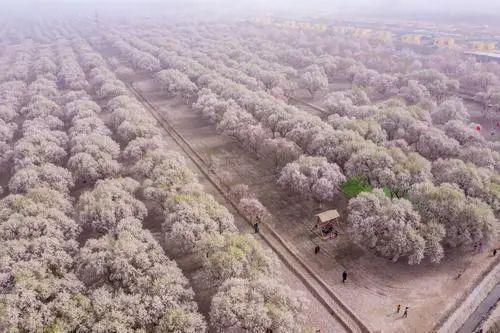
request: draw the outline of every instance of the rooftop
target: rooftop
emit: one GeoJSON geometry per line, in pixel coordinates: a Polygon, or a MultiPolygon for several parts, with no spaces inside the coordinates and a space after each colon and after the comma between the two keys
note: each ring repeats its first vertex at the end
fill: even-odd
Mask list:
{"type": "Polygon", "coordinates": [[[465,54],[477,56],[486,57],[500,60],[500,53],[490,52],[482,52],[470,51],[466,51],[465,54]]]}
{"type": "Polygon", "coordinates": [[[339,217],[340,216],[337,210],[329,210],[315,215],[315,217],[317,217],[321,223],[325,222],[330,221],[339,217]]]}

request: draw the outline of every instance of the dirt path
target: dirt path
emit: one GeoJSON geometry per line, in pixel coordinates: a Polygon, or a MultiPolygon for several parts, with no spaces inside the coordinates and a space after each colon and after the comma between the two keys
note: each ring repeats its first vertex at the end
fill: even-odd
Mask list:
{"type": "Polygon", "coordinates": [[[492,309],[500,300],[500,284],[499,283],[488,295],[474,312],[470,316],[461,328],[456,333],[467,333],[474,332],[475,330],[480,324],[488,315],[492,309]]]}
{"type": "MultiPolygon", "coordinates": [[[[306,309],[306,328],[314,331],[319,328],[323,332],[362,332],[355,321],[349,317],[349,314],[328,295],[328,287],[314,281],[314,277],[302,266],[290,263],[296,260],[293,253],[286,249],[285,243],[265,235],[270,231],[263,225],[260,234],[256,236],[265,248],[271,248],[278,256],[282,263],[279,279],[293,290],[301,291],[309,302],[306,309]]],[[[253,231],[250,223],[242,217],[221,190],[210,174],[204,157],[197,154],[189,145],[165,119],[158,117],[158,112],[155,105],[150,104],[133,85],[128,84],[128,88],[153,116],[163,130],[164,137],[170,150],[180,152],[187,157],[188,166],[197,173],[203,176],[199,179],[206,192],[211,193],[217,200],[225,205],[235,217],[235,222],[241,233],[249,233],[253,231]]],[[[195,298],[202,313],[208,318],[210,307],[210,300],[215,292],[215,288],[207,284],[200,264],[192,254],[177,254],[169,249],[165,249],[169,256],[176,261],[183,272],[189,279],[195,293],[195,298]]],[[[145,222],[145,227],[153,231],[156,237],[160,239],[159,226],[161,220],[152,218],[145,222]]],[[[133,78],[137,80],[145,79],[145,75],[138,75],[133,78]]]]}
{"type": "MultiPolygon", "coordinates": [[[[308,267],[304,265],[271,228],[263,224],[260,234],[255,236],[267,247],[271,248],[279,258],[286,268],[282,273],[285,282],[292,286],[297,287],[309,296],[308,299],[312,301],[310,309],[314,309],[313,313],[309,312],[308,317],[313,328],[317,327],[333,329],[337,332],[346,330],[356,332],[368,331],[356,317],[352,317],[351,311],[336,299],[334,294],[323,281],[317,279],[308,267]],[[318,317],[323,311],[326,316],[318,317]],[[335,323],[332,328],[330,321],[335,323]],[[315,325],[314,321],[320,323],[315,325]]],[[[216,174],[210,171],[206,161],[177,131],[166,117],[162,117],[162,111],[143,96],[140,90],[131,85],[129,88],[135,93],[137,97],[152,114],[175,142],[190,159],[194,166],[196,171],[204,176],[204,187],[228,207],[236,218],[237,225],[240,231],[247,233],[251,231],[251,222],[242,215],[234,203],[229,197],[226,190],[222,188],[216,174]]]]}

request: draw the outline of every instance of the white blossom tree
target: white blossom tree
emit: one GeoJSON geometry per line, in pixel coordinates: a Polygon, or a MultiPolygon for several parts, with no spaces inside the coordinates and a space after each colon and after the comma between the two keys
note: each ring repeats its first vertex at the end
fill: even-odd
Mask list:
{"type": "Polygon", "coordinates": [[[156,204],[164,212],[168,207],[168,198],[178,193],[183,193],[186,188],[193,189],[196,177],[195,175],[186,164],[184,157],[176,152],[166,151],[162,149],[156,149],[147,152],[133,167],[132,171],[135,176],[144,178],[143,185],[143,193],[146,199],[150,200],[156,204]]]}
{"type": "Polygon", "coordinates": [[[150,233],[140,228],[140,221],[128,218],[117,224],[118,233],[105,235],[98,239],[88,240],[76,260],[76,271],[81,280],[91,289],[90,298],[92,313],[88,326],[89,331],[102,332],[118,329],[125,332],[139,330],[175,332],[206,332],[206,325],[193,300],[193,291],[188,287],[188,282],[176,264],[165,256],[162,249],[150,233]]]}
{"type": "Polygon", "coordinates": [[[278,184],[292,192],[300,195],[308,199],[313,199],[321,203],[332,200],[338,191],[339,185],[346,180],[337,164],[328,163],[326,157],[315,157],[302,155],[299,159],[286,165],[282,170],[278,180],[278,184]]]}
{"type": "Polygon", "coordinates": [[[0,310],[3,315],[0,318],[0,329],[7,332],[75,331],[84,327],[88,316],[89,301],[85,294],[85,287],[73,274],[55,275],[48,266],[40,262],[34,261],[26,261],[12,267],[10,274],[11,278],[2,277],[2,281],[10,281],[6,284],[2,283],[2,295],[0,303],[0,310]]]}
{"type": "Polygon", "coordinates": [[[464,105],[462,101],[456,98],[452,98],[444,101],[439,105],[437,109],[431,112],[431,116],[434,123],[442,125],[452,120],[458,120],[464,122],[468,121],[469,117],[469,114],[467,109],[464,105]]]}
{"type": "Polygon", "coordinates": [[[18,193],[25,192],[33,188],[40,187],[45,187],[64,193],[69,193],[69,191],[74,185],[72,174],[67,169],[48,163],[37,166],[30,166],[18,170],[12,177],[9,182],[9,189],[11,193],[18,193]]]}
{"type": "Polygon", "coordinates": [[[251,221],[256,222],[264,222],[269,215],[267,208],[256,198],[252,196],[247,196],[241,198],[238,203],[239,207],[242,211],[251,221]]]}
{"type": "Polygon", "coordinates": [[[299,157],[302,151],[299,146],[298,146],[293,142],[284,138],[268,138],[263,141],[262,146],[262,150],[263,154],[271,157],[274,163],[275,169],[278,170],[285,165],[290,162],[291,162],[299,157]]]}
{"type": "Polygon", "coordinates": [[[414,187],[410,193],[410,199],[425,222],[440,224],[445,230],[447,236],[443,239],[443,243],[452,247],[470,247],[473,245],[477,245],[481,242],[487,242],[491,237],[495,227],[498,222],[494,216],[489,206],[480,200],[473,198],[467,198],[462,190],[456,185],[445,183],[435,187],[432,183],[420,183],[414,187]]]}
{"type": "Polygon", "coordinates": [[[311,65],[305,69],[300,78],[299,85],[305,89],[310,93],[311,97],[314,97],[314,95],[317,91],[324,90],[328,88],[328,78],[323,68],[322,68],[317,65],[311,65]]]}
{"type": "Polygon", "coordinates": [[[413,72],[409,76],[410,79],[416,80],[421,84],[425,86],[429,92],[438,102],[442,100],[446,97],[454,94],[458,91],[459,87],[459,82],[453,79],[449,79],[446,75],[434,69],[424,69],[422,70],[413,72]]]}
{"type": "Polygon", "coordinates": [[[409,108],[393,107],[395,108],[388,108],[378,114],[376,118],[381,126],[387,134],[389,140],[404,139],[408,144],[413,145],[419,140],[420,136],[428,130],[430,126],[425,121],[418,119],[418,115],[409,108]]]}
{"type": "Polygon", "coordinates": [[[465,162],[470,162],[474,164],[479,167],[483,167],[499,172],[500,164],[500,155],[499,153],[488,148],[483,148],[472,145],[460,149],[458,157],[465,162]]]}
{"type": "Polygon", "coordinates": [[[165,140],[160,136],[155,136],[151,137],[139,137],[134,139],[130,141],[122,152],[122,156],[124,160],[133,165],[147,156],[147,154],[153,151],[158,150],[166,150],[167,146],[165,140]]]}
{"type": "Polygon", "coordinates": [[[339,166],[343,166],[353,154],[369,145],[373,145],[373,143],[364,139],[356,132],[348,130],[329,130],[319,133],[314,139],[308,147],[308,151],[313,154],[319,156],[323,156],[327,158],[329,162],[338,164],[339,166]]]}
{"type": "Polygon", "coordinates": [[[168,243],[173,241],[186,251],[194,250],[204,235],[230,233],[235,232],[236,230],[233,217],[224,206],[221,205],[211,196],[202,192],[194,192],[190,193],[181,193],[176,195],[172,198],[166,213],[166,217],[162,227],[165,237],[165,242],[168,243]]]}
{"type": "Polygon", "coordinates": [[[400,92],[401,96],[410,104],[416,104],[430,97],[430,94],[426,87],[421,84],[415,80],[409,80],[407,86],[401,87],[400,92]]]}
{"type": "Polygon", "coordinates": [[[352,100],[342,92],[333,92],[328,95],[325,101],[325,108],[329,111],[337,114],[341,116],[353,116],[355,106],[352,100]]]}
{"type": "Polygon", "coordinates": [[[443,158],[456,156],[458,154],[459,144],[456,140],[447,136],[442,130],[435,128],[430,128],[421,134],[416,144],[416,148],[419,153],[423,156],[431,160],[435,160],[438,158],[443,158]]]}
{"type": "Polygon", "coordinates": [[[467,124],[459,120],[450,120],[444,125],[443,129],[448,137],[452,138],[458,141],[460,145],[467,146],[472,146],[476,148],[484,147],[486,143],[485,137],[477,131],[472,124],[467,124]]]}
{"type": "Polygon", "coordinates": [[[263,279],[254,281],[242,279],[230,279],[219,288],[217,294],[213,297],[210,312],[210,322],[217,332],[226,332],[230,330],[246,330],[252,332],[265,332],[268,328],[275,332],[300,332],[301,315],[306,304],[303,298],[294,294],[289,288],[272,279],[263,279]]]}
{"type": "Polygon", "coordinates": [[[65,133],[60,131],[39,130],[30,132],[29,135],[25,136],[17,142],[14,148],[14,160],[16,168],[19,168],[31,165],[41,165],[45,163],[52,163],[58,165],[62,164],[63,161],[67,154],[66,149],[67,141],[68,139],[65,133]]]}
{"type": "Polygon", "coordinates": [[[255,280],[261,277],[268,277],[275,276],[278,264],[270,252],[265,251],[251,235],[231,234],[207,234],[200,243],[199,247],[203,256],[203,263],[204,269],[212,280],[220,283],[231,278],[238,278],[255,280]]]}
{"type": "Polygon", "coordinates": [[[30,100],[27,105],[20,109],[20,114],[24,115],[28,119],[32,119],[38,117],[43,117],[51,115],[60,118],[63,116],[63,111],[61,107],[56,103],[52,100],[44,96],[40,95],[34,95],[30,100]]]}
{"type": "Polygon", "coordinates": [[[352,155],[345,166],[346,174],[349,176],[364,179],[369,184],[374,187],[382,187],[394,182],[395,174],[394,170],[395,162],[388,149],[380,147],[368,147],[370,148],[363,149],[352,155]]]}
{"type": "Polygon", "coordinates": [[[394,262],[398,261],[402,257],[408,257],[408,264],[419,264],[424,257],[425,249],[425,239],[422,235],[420,229],[422,229],[419,215],[413,208],[410,202],[405,199],[389,199],[381,189],[376,189],[372,192],[364,192],[349,201],[348,231],[351,238],[357,242],[373,249],[381,255],[390,259],[394,262]]]}
{"type": "Polygon", "coordinates": [[[385,131],[377,121],[376,119],[372,118],[359,119],[339,116],[338,114],[333,114],[328,117],[327,121],[334,129],[345,130],[350,130],[354,131],[358,133],[366,139],[374,142],[375,143],[380,144],[386,141],[387,135],[385,131]]]}
{"type": "Polygon", "coordinates": [[[122,219],[132,217],[142,221],[147,214],[147,210],[143,203],[134,197],[135,192],[139,189],[139,183],[131,178],[118,178],[114,179],[107,179],[98,181],[92,190],[84,192],[80,197],[77,205],[78,217],[78,221],[83,225],[87,225],[97,231],[101,231],[110,232],[114,230],[122,219]]]}
{"type": "Polygon", "coordinates": [[[0,119],[7,123],[14,119],[16,116],[17,115],[16,112],[13,107],[9,104],[0,104],[0,119]]]}
{"type": "Polygon", "coordinates": [[[191,81],[187,75],[176,69],[169,69],[160,71],[156,75],[156,80],[160,86],[160,88],[174,94],[178,94],[187,99],[193,97],[197,90],[197,86],[191,81]]]}

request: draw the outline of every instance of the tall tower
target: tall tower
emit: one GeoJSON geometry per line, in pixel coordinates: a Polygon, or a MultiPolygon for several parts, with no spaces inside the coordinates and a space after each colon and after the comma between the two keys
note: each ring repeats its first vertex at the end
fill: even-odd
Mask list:
{"type": "Polygon", "coordinates": [[[98,13],[96,9],[95,12],[95,23],[98,28],[100,24],[98,13]]]}

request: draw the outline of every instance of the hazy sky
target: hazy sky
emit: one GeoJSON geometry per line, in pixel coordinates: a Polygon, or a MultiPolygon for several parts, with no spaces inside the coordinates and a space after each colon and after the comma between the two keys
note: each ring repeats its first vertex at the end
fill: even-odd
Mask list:
{"type": "Polygon", "coordinates": [[[403,8],[419,8],[459,10],[475,10],[479,9],[486,10],[496,9],[500,7],[500,0],[187,0],[183,1],[177,0],[14,0],[0,0],[0,2],[10,2],[19,4],[34,3],[102,3],[110,2],[118,4],[127,3],[149,3],[154,2],[166,4],[170,2],[178,3],[187,2],[238,4],[236,3],[261,4],[277,4],[282,5],[284,4],[295,5],[299,4],[304,5],[316,5],[318,4],[332,6],[362,6],[364,7],[395,6],[403,8]]]}
{"type": "Polygon", "coordinates": [[[235,4],[240,2],[255,3],[277,3],[281,4],[286,3],[294,5],[298,3],[305,4],[316,4],[320,3],[324,5],[357,6],[363,6],[368,7],[384,5],[387,6],[394,6],[412,8],[423,8],[421,7],[432,8],[462,9],[475,9],[479,8],[488,10],[494,8],[500,8],[500,0],[187,0],[183,1],[177,0],[1,0],[0,2],[25,3],[103,3],[107,2],[118,3],[141,3],[156,2],[161,3],[178,2],[228,3],[235,4]]]}
{"type": "Polygon", "coordinates": [[[40,10],[43,12],[61,8],[72,9],[84,5],[88,8],[102,9],[112,6],[117,6],[124,11],[131,6],[145,11],[150,10],[154,12],[155,7],[161,7],[166,11],[173,5],[196,9],[199,8],[225,11],[231,8],[239,8],[242,12],[271,11],[292,12],[301,14],[314,13],[323,13],[328,15],[336,12],[381,15],[391,15],[395,17],[409,15],[432,14],[439,18],[438,14],[444,16],[460,16],[475,15],[477,20],[481,21],[481,14],[485,13],[485,17],[500,16],[500,0],[0,0],[0,14],[8,14],[15,8],[17,13],[21,10],[30,10],[36,13],[40,10]],[[11,10],[2,10],[2,5],[10,6],[11,10]]]}

